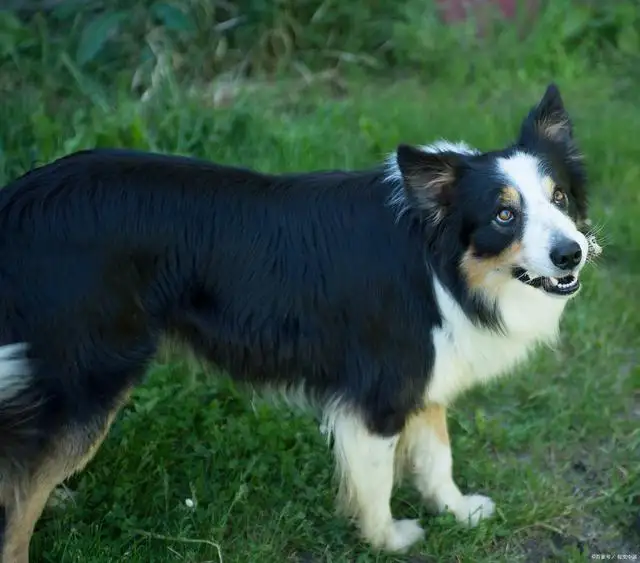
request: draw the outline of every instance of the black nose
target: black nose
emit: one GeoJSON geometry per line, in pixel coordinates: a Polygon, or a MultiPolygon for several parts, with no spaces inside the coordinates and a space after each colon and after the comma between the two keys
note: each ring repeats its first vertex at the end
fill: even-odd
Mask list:
{"type": "Polygon", "coordinates": [[[555,266],[563,270],[567,270],[575,268],[580,263],[582,256],[582,251],[579,244],[575,241],[570,239],[562,239],[561,241],[557,242],[550,252],[550,259],[555,266]]]}

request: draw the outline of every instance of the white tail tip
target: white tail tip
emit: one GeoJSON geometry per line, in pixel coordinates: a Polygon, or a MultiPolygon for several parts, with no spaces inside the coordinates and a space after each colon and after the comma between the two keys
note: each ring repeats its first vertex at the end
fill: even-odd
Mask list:
{"type": "Polygon", "coordinates": [[[31,368],[29,360],[26,354],[29,347],[27,343],[16,343],[0,346],[0,402],[9,400],[22,390],[28,385],[31,372],[31,368]]]}

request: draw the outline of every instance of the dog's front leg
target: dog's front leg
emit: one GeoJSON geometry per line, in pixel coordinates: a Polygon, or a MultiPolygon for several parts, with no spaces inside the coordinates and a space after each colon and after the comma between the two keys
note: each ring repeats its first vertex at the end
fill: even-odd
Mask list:
{"type": "Polygon", "coordinates": [[[453,513],[459,522],[472,526],[476,525],[479,521],[492,515],[495,507],[490,498],[480,495],[463,495],[453,480],[452,469],[452,456],[446,418],[446,408],[433,402],[411,418],[403,431],[398,449],[399,462],[411,473],[415,485],[425,500],[441,512],[447,510],[453,513]]]}
{"type": "Polygon", "coordinates": [[[334,448],[340,480],[340,496],[341,506],[349,516],[355,519],[364,538],[375,547],[394,552],[405,551],[423,536],[423,531],[416,520],[394,520],[390,508],[390,501],[394,480],[394,460],[398,436],[386,437],[377,435],[367,428],[361,417],[348,410],[341,410],[336,413],[332,413],[330,425],[334,436],[334,448]]]}

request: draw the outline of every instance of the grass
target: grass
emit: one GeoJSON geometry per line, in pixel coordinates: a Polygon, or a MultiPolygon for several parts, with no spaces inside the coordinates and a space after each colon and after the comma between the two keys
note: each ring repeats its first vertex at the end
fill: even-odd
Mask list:
{"type": "Polygon", "coordinates": [[[94,462],[69,484],[78,491],[75,503],[63,510],[49,509],[39,524],[32,548],[34,561],[70,563],[145,562],[411,562],[587,561],[595,554],[640,554],[640,220],[640,162],[635,138],[640,126],[640,110],[634,100],[625,98],[619,86],[631,79],[612,68],[586,71],[584,59],[568,58],[551,74],[527,58],[524,72],[492,71],[469,77],[452,71],[442,78],[397,76],[394,80],[360,75],[344,79],[337,92],[334,79],[307,84],[295,79],[249,83],[226,104],[216,104],[206,86],[189,95],[185,86],[169,81],[149,102],[141,103],[122,87],[104,93],[68,60],[69,75],[55,77],[39,59],[19,59],[32,76],[43,73],[43,83],[5,97],[0,111],[0,179],[4,183],[30,166],[87,146],[124,146],[195,155],[269,171],[368,166],[377,162],[400,141],[423,143],[438,137],[463,138],[483,149],[498,147],[512,139],[526,110],[541,96],[549,78],[557,79],[575,123],[576,134],[586,155],[592,186],[592,219],[603,227],[604,258],[585,274],[583,292],[568,308],[557,349],[543,350],[513,376],[463,396],[453,408],[451,424],[456,479],[465,491],[489,493],[498,504],[498,515],[472,531],[460,528],[449,515],[429,516],[409,486],[400,487],[392,503],[397,516],[422,518],[428,537],[404,558],[376,554],[359,541],[353,529],[334,515],[333,461],[313,419],[258,402],[228,383],[176,360],[158,363],[124,410],[94,462]],[[62,96],[53,81],[72,83],[62,96]]]}

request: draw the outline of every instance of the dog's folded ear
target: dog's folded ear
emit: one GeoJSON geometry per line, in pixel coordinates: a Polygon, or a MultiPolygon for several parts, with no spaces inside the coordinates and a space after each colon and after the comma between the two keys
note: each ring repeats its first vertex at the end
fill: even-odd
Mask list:
{"type": "Polygon", "coordinates": [[[522,124],[520,135],[520,142],[526,142],[527,138],[531,138],[531,136],[542,137],[548,140],[565,143],[571,143],[573,136],[572,124],[563,102],[558,86],[552,82],[548,86],[541,100],[529,113],[522,124]]]}
{"type": "Polygon", "coordinates": [[[435,222],[442,219],[452,201],[455,184],[459,174],[459,168],[462,163],[462,156],[454,152],[426,152],[416,147],[402,144],[398,146],[396,153],[397,164],[401,173],[406,194],[412,206],[430,213],[435,222]]]}

